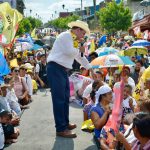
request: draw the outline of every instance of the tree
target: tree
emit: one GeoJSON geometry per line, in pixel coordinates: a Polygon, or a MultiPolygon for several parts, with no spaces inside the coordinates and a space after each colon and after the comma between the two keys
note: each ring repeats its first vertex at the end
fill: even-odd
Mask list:
{"type": "Polygon", "coordinates": [[[25,33],[29,33],[35,28],[41,27],[43,24],[41,20],[35,18],[29,17],[27,18],[23,18],[21,22],[19,23],[19,27],[17,33],[17,35],[21,35],[25,33]]]}
{"type": "Polygon", "coordinates": [[[37,28],[41,26],[43,25],[41,24],[43,24],[41,20],[31,17],[28,17],[29,20],[32,26],[32,28],[31,26],[32,30],[35,28],[37,28]]]}
{"type": "Polygon", "coordinates": [[[52,26],[56,28],[62,29],[66,29],[69,27],[67,26],[69,22],[74,21],[80,19],[80,17],[76,15],[72,15],[64,18],[58,18],[54,20],[50,21],[47,23],[46,22],[46,26],[52,26]]]}
{"type": "Polygon", "coordinates": [[[19,24],[19,29],[18,27],[17,35],[21,35],[25,33],[30,32],[32,28],[32,26],[28,18],[23,18],[21,22],[19,24]]]}
{"type": "Polygon", "coordinates": [[[113,33],[117,31],[124,30],[122,31],[126,31],[131,25],[131,20],[132,18],[131,13],[128,7],[124,7],[123,2],[119,3],[121,4],[115,4],[117,3],[113,0],[113,1],[106,4],[106,7],[103,8],[97,13],[99,18],[100,24],[103,29],[107,31],[105,32],[113,33]]]}

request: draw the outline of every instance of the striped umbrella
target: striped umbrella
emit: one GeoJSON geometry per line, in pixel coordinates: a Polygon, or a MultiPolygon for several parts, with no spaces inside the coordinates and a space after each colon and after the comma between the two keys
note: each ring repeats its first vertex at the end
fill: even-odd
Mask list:
{"type": "Polygon", "coordinates": [[[91,64],[93,68],[98,68],[113,67],[117,67],[121,65],[136,65],[126,56],[120,56],[113,54],[109,54],[111,55],[108,55],[100,57],[97,58],[92,61],[91,64]]]}
{"type": "Polygon", "coordinates": [[[145,46],[150,46],[150,42],[146,40],[139,40],[135,41],[132,45],[133,46],[142,46],[147,47],[145,46]]]}

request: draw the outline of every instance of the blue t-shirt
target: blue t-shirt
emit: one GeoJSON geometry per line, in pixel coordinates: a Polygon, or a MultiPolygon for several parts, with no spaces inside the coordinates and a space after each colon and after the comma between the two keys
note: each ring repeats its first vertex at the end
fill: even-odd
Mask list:
{"type": "MultiPolygon", "coordinates": [[[[91,114],[93,112],[95,112],[99,115],[100,119],[103,115],[105,111],[104,110],[100,104],[101,103],[99,103],[95,105],[91,108],[90,113],[91,114]]],[[[94,131],[95,135],[96,138],[100,138],[101,129],[96,129],[95,127],[94,131]]]]}

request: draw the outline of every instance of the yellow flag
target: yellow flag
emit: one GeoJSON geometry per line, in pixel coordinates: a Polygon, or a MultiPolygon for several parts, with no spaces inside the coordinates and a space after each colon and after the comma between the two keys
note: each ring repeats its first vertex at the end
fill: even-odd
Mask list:
{"type": "Polygon", "coordinates": [[[3,44],[7,44],[11,43],[17,31],[18,27],[18,22],[22,20],[23,17],[21,13],[19,13],[16,9],[12,9],[10,5],[8,5],[10,4],[6,2],[1,4],[0,5],[0,25],[1,23],[0,30],[0,34],[2,34],[6,39],[5,43],[3,44]],[[2,33],[1,31],[2,29],[2,33]]]}
{"type": "Polygon", "coordinates": [[[14,59],[10,61],[10,65],[11,69],[13,67],[19,67],[18,62],[17,64],[17,59],[14,59]]]}
{"type": "Polygon", "coordinates": [[[143,73],[138,84],[137,85],[135,90],[133,94],[133,97],[137,100],[139,100],[143,98],[144,84],[146,80],[146,79],[150,78],[150,67],[148,67],[143,73]]]}
{"type": "Polygon", "coordinates": [[[38,39],[36,32],[36,28],[35,27],[31,33],[31,37],[35,39],[38,39]]]}
{"type": "Polygon", "coordinates": [[[94,52],[95,50],[95,46],[94,39],[92,39],[90,49],[91,52],[94,52]]]}

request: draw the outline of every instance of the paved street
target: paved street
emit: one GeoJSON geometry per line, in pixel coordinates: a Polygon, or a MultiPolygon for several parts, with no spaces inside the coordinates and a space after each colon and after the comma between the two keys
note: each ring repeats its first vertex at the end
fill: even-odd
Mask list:
{"type": "Polygon", "coordinates": [[[50,92],[48,92],[46,96],[44,92],[38,92],[38,94],[33,96],[34,101],[30,104],[30,109],[24,111],[24,112],[21,118],[21,123],[19,127],[20,129],[21,134],[18,140],[18,142],[7,147],[5,150],[98,150],[93,142],[93,139],[92,134],[83,132],[80,129],[83,116],[82,109],[75,104],[71,102],[70,109],[70,113],[71,119],[70,117],[71,122],[75,123],[79,126],[78,127],[75,131],[76,132],[78,137],[74,139],[68,139],[57,137],[55,135],[54,121],[53,120],[52,105],[50,97],[50,92]]]}

